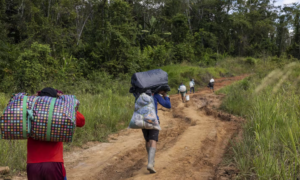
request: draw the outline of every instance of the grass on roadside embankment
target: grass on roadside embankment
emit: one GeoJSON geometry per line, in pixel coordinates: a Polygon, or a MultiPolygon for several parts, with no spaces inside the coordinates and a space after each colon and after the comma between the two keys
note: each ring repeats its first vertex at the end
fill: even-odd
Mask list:
{"type": "MultiPolygon", "coordinates": [[[[73,86],[73,82],[67,82],[64,84],[55,84],[51,86],[66,93],[75,94],[80,101],[79,111],[86,117],[86,125],[82,128],[77,128],[75,133],[74,142],[72,143],[65,143],[65,148],[68,149],[74,145],[81,145],[89,141],[105,141],[107,136],[112,133],[116,132],[127,127],[132,115],[134,108],[134,99],[132,95],[128,93],[130,85],[130,76],[126,77],[121,80],[117,80],[104,73],[97,73],[88,81],[84,80],[73,86]]],[[[196,87],[206,86],[206,85],[211,77],[217,78],[221,76],[229,76],[252,72],[251,68],[260,67],[261,62],[256,64],[258,65],[248,64],[243,58],[231,59],[229,58],[218,63],[216,67],[201,68],[193,65],[173,65],[162,67],[169,75],[169,83],[172,90],[170,93],[177,93],[177,89],[180,83],[184,82],[187,87],[190,78],[195,79],[196,87]]],[[[9,166],[13,171],[24,170],[26,169],[26,140],[12,141],[4,140],[0,140],[0,166],[9,166]]],[[[9,100],[9,95],[4,94],[0,94],[0,112],[4,109],[9,100]]],[[[52,85],[46,84],[44,86],[50,86],[52,85]]]]}
{"type": "Polygon", "coordinates": [[[246,122],[243,129],[243,137],[240,142],[236,142],[233,146],[233,157],[229,157],[240,171],[238,179],[296,179],[300,177],[300,123],[299,119],[300,113],[300,92],[299,88],[300,82],[300,63],[292,63],[286,66],[283,66],[279,69],[275,70],[268,74],[267,71],[260,72],[256,74],[223,89],[219,92],[227,94],[221,107],[225,111],[245,117],[247,121],[246,122]]]}

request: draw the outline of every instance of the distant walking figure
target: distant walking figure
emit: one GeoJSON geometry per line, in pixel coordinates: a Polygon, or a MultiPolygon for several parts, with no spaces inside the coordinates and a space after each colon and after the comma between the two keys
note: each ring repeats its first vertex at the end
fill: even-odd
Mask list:
{"type": "Polygon", "coordinates": [[[213,93],[214,91],[214,84],[215,80],[212,78],[209,83],[208,86],[211,90],[213,93]]]}
{"type": "Polygon", "coordinates": [[[192,89],[194,94],[194,88],[195,84],[194,79],[191,79],[190,84],[189,82],[190,88],[190,94],[192,91],[192,89]]]}
{"type": "Polygon", "coordinates": [[[186,87],[182,82],[178,89],[178,95],[180,92],[182,99],[183,104],[185,101],[185,97],[187,92],[187,88],[186,87]]]}

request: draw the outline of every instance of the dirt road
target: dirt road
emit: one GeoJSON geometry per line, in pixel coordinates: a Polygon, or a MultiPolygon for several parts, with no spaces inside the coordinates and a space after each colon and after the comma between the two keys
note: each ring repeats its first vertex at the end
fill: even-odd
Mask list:
{"type": "MultiPolygon", "coordinates": [[[[190,101],[186,103],[182,103],[178,95],[171,96],[172,109],[170,110],[158,106],[158,114],[160,118],[162,130],[159,136],[158,149],[156,154],[155,163],[156,174],[151,174],[146,170],[147,158],[144,142],[141,130],[126,129],[109,137],[109,143],[88,143],[84,149],[79,149],[65,153],[65,162],[68,180],[116,180],[123,179],[142,180],[159,179],[163,180],[192,179],[202,180],[211,179],[229,179],[218,172],[219,164],[228,145],[229,140],[236,134],[240,127],[241,119],[225,113],[220,113],[215,109],[219,106],[224,95],[216,95],[212,93],[207,89],[203,90],[194,94],[190,95],[190,101]]],[[[217,79],[215,83],[216,90],[221,88],[245,77],[245,76],[217,79]]]]}

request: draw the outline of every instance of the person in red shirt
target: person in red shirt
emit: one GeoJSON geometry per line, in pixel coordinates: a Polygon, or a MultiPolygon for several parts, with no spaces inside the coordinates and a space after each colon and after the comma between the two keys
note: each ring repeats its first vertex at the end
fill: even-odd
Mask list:
{"type": "MultiPolygon", "coordinates": [[[[29,138],[27,142],[27,174],[28,180],[66,180],[66,171],[64,167],[63,152],[63,142],[49,142],[39,141],[29,138]]],[[[58,93],[56,89],[50,88],[44,88],[42,91],[38,92],[37,96],[45,96],[56,97],[62,94],[62,92],[58,93]]],[[[77,111],[76,118],[76,127],[83,127],[85,124],[85,119],[83,115],[77,111]]]]}

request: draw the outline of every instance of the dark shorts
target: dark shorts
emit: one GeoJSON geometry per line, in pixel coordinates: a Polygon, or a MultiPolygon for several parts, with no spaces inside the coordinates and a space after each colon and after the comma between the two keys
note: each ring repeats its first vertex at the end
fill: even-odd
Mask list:
{"type": "Polygon", "coordinates": [[[179,92],[181,93],[181,97],[185,97],[186,96],[186,92],[179,92]]]}
{"type": "Polygon", "coordinates": [[[64,175],[66,174],[65,169],[63,166],[63,163],[59,162],[45,162],[43,163],[28,163],[27,166],[27,176],[28,180],[63,180],[65,179],[64,175]]]}
{"type": "Polygon", "coordinates": [[[159,130],[147,129],[142,129],[142,130],[144,137],[145,141],[149,142],[150,140],[154,140],[158,142],[159,130]]]}

